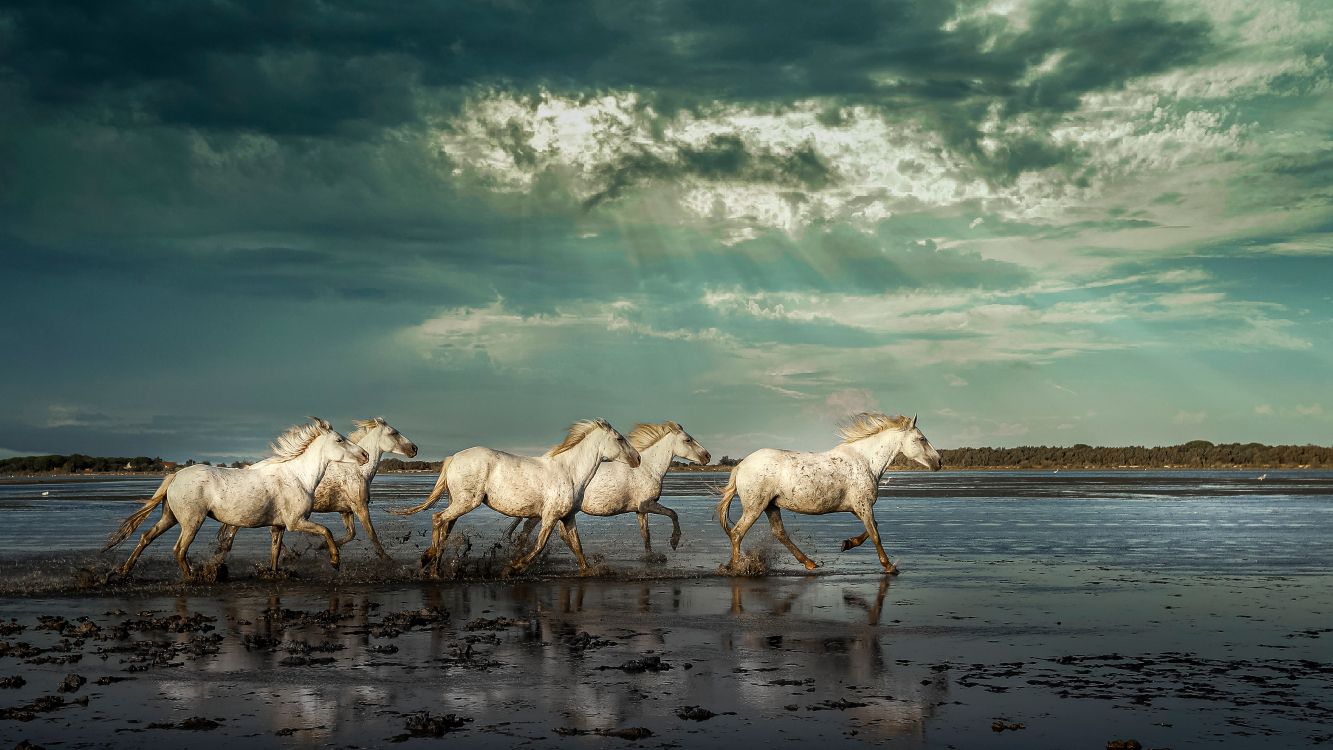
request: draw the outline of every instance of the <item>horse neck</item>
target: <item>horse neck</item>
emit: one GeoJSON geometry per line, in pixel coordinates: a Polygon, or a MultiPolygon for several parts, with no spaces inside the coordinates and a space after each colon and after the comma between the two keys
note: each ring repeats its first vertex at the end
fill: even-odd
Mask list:
{"type": "Polygon", "coordinates": [[[287,473],[294,477],[298,482],[308,493],[312,493],[323,478],[331,461],[322,459],[320,455],[321,451],[312,444],[306,451],[296,458],[278,465],[287,473]]]}
{"type": "Polygon", "coordinates": [[[573,448],[552,458],[552,462],[565,470],[580,495],[591,480],[601,462],[600,453],[593,440],[585,439],[573,448]]]}
{"type": "Polygon", "coordinates": [[[641,461],[639,470],[649,475],[660,479],[666,472],[674,456],[673,444],[675,440],[668,437],[663,437],[640,453],[641,461]]]}
{"type": "Polygon", "coordinates": [[[842,446],[862,457],[869,465],[872,472],[878,477],[899,453],[904,432],[896,430],[887,430],[876,435],[842,446]]]}
{"type": "Polygon", "coordinates": [[[365,480],[372,480],[376,475],[383,452],[379,447],[381,440],[381,428],[377,428],[364,435],[356,444],[367,452],[369,459],[365,465],[357,466],[357,471],[365,480]]]}

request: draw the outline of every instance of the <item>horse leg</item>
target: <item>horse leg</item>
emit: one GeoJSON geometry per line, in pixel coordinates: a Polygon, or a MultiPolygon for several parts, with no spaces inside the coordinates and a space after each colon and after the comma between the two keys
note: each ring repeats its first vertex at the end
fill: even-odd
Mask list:
{"type": "Polygon", "coordinates": [[[325,541],[330,553],[330,563],[333,568],[338,569],[340,564],[340,558],[338,546],[330,530],[323,525],[310,521],[306,518],[299,518],[286,525],[289,530],[307,533],[322,537],[325,541]]]}
{"type": "Polygon", "coordinates": [[[187,581],[192,578],[192,569],[188,561],[188,550],[204,519],[188,519],[181,522],[181,532],[174,549],[175,555],[184,577],[187,581]]]}
{"type": "Polygon", "coordinates": [[[169,504],[164,503],[162,516],[156,524],[141,535],[141,539],[127,560],[118,570],[119,575],[127,576],[134,566],[142,553],[150,543],[177,523],[169,504]]]}
{"type": "Polygon", "coordinates": [[[225,556],[230,553],[233,545],[235,536],[240,528],[226,524],[222,524],[218,534],[218,539],[217,552],[225,556]]]}
{"type": "Polygon", "coordinates": [[[743,510],[741,516],[732,528],[730,533],[731,547],[731,557],[727,567],[734,569],[740,564],[740,545],[745,535],[763,512],[763,506],[750,507],[743,504],[743,510]]]}
{"type": "Polygon", "coordinates": [[[540,518],[527,518],[523,520],[523,527],[515,544],[518,549],[524,549],[528,546],[534,531],[540,522],[540,518]]]}
{"type": "Polygon", "coordinates": [[[537,541],[531,550],[510,563],[508,567],[508,572],[522,572],[535,560],[547,543],[557,520],[543,518],[537,541]]]}
{"type": "Polygon", "coordinates": [[[347,531],[346,536],[336,542],[339,547],[353,540],[355,536],[354,518],[352,513],[347,511],[340,511],[342,519],[347,531]]]}
{"type": "Polygon", "coordinates": [[[583,552],[577,530],[575,513],[571,512],[569,515],[559,521],[561,537],[569,547],[577,559],[581,573],[586,573],[589,567],[583,552]]]}
{"type": "Polygon", "coordinates": [[[356,515],[375,549],[378,557],[383,560],[390,560],[391,558],[384,549],[371,522],[369,514],[368,505],[363,503],[357,506],[355,511],[356,515]]]}
{"type": "Polygon", "coordinates": [[[520,524],[527,520],[521,517],[516,517],[512,522],[504,534],[504,538],[508,539],[512,539],[515,532],[520,524]]]}
{"type": "Polygon", "coordinates": [[[775,504],[764,510],[771,525],[773,535],[805,566],[807,570],[812,570],[818,567],[816,563],[802,552],[786,534],[779,509],[775,504]]]}
{"type": "Polygon", "coordinates": [[[864,532],[857,536],[847,539],[842,542],[841,551],[846,551],[859,546],[865,542],[869,537],[869,532],[864,532]]]}
{"type": "Polygon", "coordinates": [[[272,572],[277,573],[279,569],[279,560],[281,551],[284,532],[284,528],[279,526],[270,526],[271,536],[271,566],[272,572]]]}
{"type": "Polygon", "coordinates": [[[675,511],[662,505],[658,501],[654,500],[640,505],[642,511],[648,513],[654,513],[665,516],[671,519],[673,526],[673,531],[670,540],[670,546],[674,551],[677,547],[681,537],[681,530],[678,517],[675,511]]]}
{"type": "Polygon", "coordinates": [[[637,512],[637,518],[646,553],[652,553],[649,525],[647,516],[645,512],[637,512]]]}
{"type": "Polygon", "coordinates": [[[886,574],[895,575],[899,572],[889,559],[881,543],[877,528],[877,524],[872,507],[866,506],[852,511],[863,523],[869,536],[875,547],[881,564],[886,574]]]}
{"type": "Polygon", "coordinates": [[[440,565],[443,548],[455,522],[463,515],[479,506],[485,496],[467,497],[460,493],[451,496],[450,505],[432,516],[432,545],[421,555],[420,568],[436,578],[440,575],[440,565]]]}

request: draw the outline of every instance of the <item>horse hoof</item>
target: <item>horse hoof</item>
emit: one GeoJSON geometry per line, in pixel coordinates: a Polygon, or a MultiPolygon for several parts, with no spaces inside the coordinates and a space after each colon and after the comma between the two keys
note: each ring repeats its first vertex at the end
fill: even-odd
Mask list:
{"type": "Polygon", "coordinates": [[[670,545],[673,551],[677,549],[679,541],[679,537],[672,537],[670,541],[670,545]]]}
{"type": "Polygon", "coordinates": [[[807,561],[803,563],[807,570],[814,570],[818,567],[817,563],[811,561],[807,561]]]}
{"type": "Polygon", "coordinates": [[[852,548],[850,540],[843,540],[840,551],[844,552],[852,548]]]}
{"type": "Polygon", "coordinates": [[[885,575],[896,576],[900,574],[900,571],[896,565],[891,565],[885,568],[885,575]]]}

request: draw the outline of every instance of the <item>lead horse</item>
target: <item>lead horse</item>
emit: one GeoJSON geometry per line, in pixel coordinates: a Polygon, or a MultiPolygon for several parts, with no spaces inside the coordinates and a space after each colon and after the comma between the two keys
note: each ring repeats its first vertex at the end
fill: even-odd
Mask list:
{"type": "Polygon", "coordinates": [[[639,453],[604,418],[574,422],[564,441],[540,457],[519,456],[483,447],[469,448],[444,459],[439,478],[425,502],[410,508],[389,510],[397,515],[408,515],[423,511],[435,504],[446,491],[450,494],[449,506],[432,517],[432,546],[421,556],[422,569],[438,577],[443,547],[457,518],[484,504],[505,515],[520,518],[541,518],[542,526],[533,549],[510,563],[506,573],[519,572],[529,566],[545,546],[557,521],[561,536],[576,557],[581,573],[589,570],[577,532],[575,516],[586,488],[603,461],[619,460],[637,468],[641,461],[639,453]]]}
{"type": "MultiPolygon", "coordinates": [[[[674,458],[679,457],[706,466],[711,459],[710,453],[675,421],[661,423],[636,425],[626,438],[641,455],[642,463],[636,469],[620,463],[611,463],[599,468],[585,490],[579,511],[588,515],[604,517],[633,512],[637,514],[642,539],[647,553],[652,553],[647,513],[666,515],[672,522],[674,528],[669,542],[674,551],[682,537],[677,513],[659,503],[663,477],[674,458]]],[[[536,524],[536,519],[516,519],[505,534],[510,537],[521,522],[525,525],[520,539],[526,540],[536,524]]]]}
{"type": "Polygon", "coordinates": [[[747,456],[732,471],[717,507],[718,521],[731,540],[730,570],[738,568],[741,540],[761,514],[767,514],[774,536],[810,571],[818,566],[787,537],[780,515],[783,509],[814,515],[843,511],[856,515],[865,525],[866,532],[843,542],[844,552],[871,538],[886,574],[897,574],[897,569],[890,561],[881,544],[873,511],[881,475],[899,454],[934,471],[942,468],[939,455],[916,426],[916,417],[889,416],[881,413],[861,413],[850,418],[840,429],[843,444],[823,453],[762,449],[747,456]],[[729,520],[729,505],[739,495],[743,512],[733,527],[729,520]]]}
{"type": "MultiPolygon", "coordinates": [[[[368,507],[371,484],[377,473],[383,453],[397,452],[411,458],[417,454],[417,446],[382,417],[366,420],[354,420],[356,430],[346,438],[367,452],[368,462],[358,466],[336,463],[332,464],[317,487],[312,513],[339,512],[347,532],[345,537],[336,541],[339,548],[355,538],[354,516],[359,520],[381,560],[390,559],[383,547],[371,522],[368,507]]],[[[231,550],[237,527],[223,524],[218,533],[218,550],[224,554],[231,550]]],[[[271,528],[272,544],[272,569],[277,572],[284,530],[276,526],[271,528]]]]}
{"type": "Polygon", "coordinates": [[[128,575],[147,545],[179,522],[182,531],[173,551],[186,580],[193,576],[186,553],[204,519],[210,517],[229,525],[249,528],[277,526],[322,536],[328,545],[332,567],[339,567],[338,548],[329,529],[308,519],[314,503],[314,492],[332,462],[364,464],[369,460],[366,451],[343,438],[327,421],[312,417],[313,423],[291,427],[270,445],[274,455],[244,470],[194,464],[166,477],[152,498],[126,520],[112,536],[102,551],[110,550],[128,538],[157,506],[163,506],[162,518],[143,535],[128,560],[118,570],[119,575],[128,575]]]}

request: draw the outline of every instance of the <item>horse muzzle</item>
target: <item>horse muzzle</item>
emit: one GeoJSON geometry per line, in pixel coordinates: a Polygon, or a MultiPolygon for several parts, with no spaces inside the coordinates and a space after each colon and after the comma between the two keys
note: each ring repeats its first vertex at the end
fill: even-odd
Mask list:
{"type": "Polygon", "coordinates": [[[641,463],[641,455],[636,451],[630,450],[632,451],[627,452],[625,456],[626,463],[632,468],[638,468],[641,463]]]}
{"type": "Polygon", "coordinates": [[[407,457],[412,458],[416,456],[418,452],[418,447],[413,443],[409,443],[406,447],[404,453],[407,457]]]}
{"type": "Polygon", "coordinates": [[[703,451],[701,456],[698,461],[700,465],[709,465],[711,462],[711,454],[707,451],[703,451]]]}

